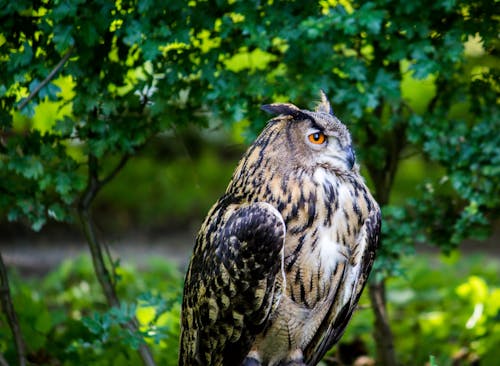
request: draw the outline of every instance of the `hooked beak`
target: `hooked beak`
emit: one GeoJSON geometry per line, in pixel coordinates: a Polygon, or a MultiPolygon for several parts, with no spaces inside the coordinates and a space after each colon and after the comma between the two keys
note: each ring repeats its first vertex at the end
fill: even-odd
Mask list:
{"type": "Polygon", "coordinates": [[[348,168],[350,171],[353,167],[355,163],[356,158],[355,157],[354,151],[351,145],[350,145],[345,148],[344,149],[344,150],[346,154],[346,163],[348,167],[348,168]]]}

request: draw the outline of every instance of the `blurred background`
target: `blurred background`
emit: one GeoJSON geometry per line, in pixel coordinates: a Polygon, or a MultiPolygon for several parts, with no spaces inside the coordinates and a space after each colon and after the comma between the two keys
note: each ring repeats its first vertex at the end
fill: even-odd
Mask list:
{"type": "MultiPolygon", "coordinates": [[[[230,128],[216,127],[206,130],[190,128],[183,131],[157,136],[131,159],[118,175],[99,194],[94,205],[94,213],[98,233],[116,255],[124,260],[135,262],[142,266],[147,266],[148,258],[158,255],[174,261],[182,271],[186,267],[201,223],[211,206],[224,192],[237,163],[251,141],[245,139],[240,127],[230,128]]],[[[88,253],[87,243],[78,223],[74,219],[68,223],[49,222],[39,231],[34,231],[25,223],[2,222],[0,243],[6,264],[16,267],[22,275],[34,276],[42,275],[55,268],[62,260],[88,253]]],[[[420,155],[408,159],[401,166],[392,191],[391,202],[402,203],[414,192],[416,186],[430,176],[440,177],[440,168],[429,163],[420,155]]],[[[500,225],[495,221],[490,234],[483,240],[467,239],[460,243],[460,253],[491,256],[492,260],[500,258],[500,225]]],[[[418,252],[440,254],[439,248],[423,243],[417,247],[418,252]]],[[[51,119],[42,113],[33,118],[51,119]]]]}
{"type": "Polygon", "coordinates": [[[351,129],[361,171],[383,211],[383,239],[371,280],[343,339],[321,363],[325,365],[497,365],[500,340],[500,143],[498,25],[500,9],[498,1],[460,1],[322,0],[309,3],[297,1],[103,1],[8,2],[0,7],[0,240],[1,268],[2,310],[0,314],[0,364],[65,365],[150,365],[143,355],[149,352],[158,365],[177,364],[180,307],[184,274],[202,219],[224,191],[238,160],[269,118],[258,107],[271,102],[292,102],[302,108],[314,108],[321,88],[328,94],[336,115],[351,129]],[[135,328],[126,328],[134,318],[139,322],[135,328]]]}

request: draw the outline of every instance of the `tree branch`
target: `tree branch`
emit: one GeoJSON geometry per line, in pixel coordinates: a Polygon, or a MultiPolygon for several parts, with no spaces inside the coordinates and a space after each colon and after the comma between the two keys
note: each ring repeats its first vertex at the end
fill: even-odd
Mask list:
{"type": "MultiPolygon", "coordinates": [[[[94,268],[96,275],[104,293],[108,306],[113,307],[120,307],[120,302],[111,275],[106,266],[103,254],[103,248],[97,237],[95,228],[91,214],[91,206],[100,189],[115,176],[124,166],[128,159],[128,155],[125,155],[107,177],[102,180],[99,179],[99,169],[98,160],[93,154],[89,153],[88,158],[88,177],[87,186],[81,197],[78,206],[78,212],[83,231],[91,253],[94,268]]],[[[151,351],[146,344],[139,345],[139,352],[145,366],[155,366],[151,351]]],[[[134,319],[128,323],[124,327],[133,333],[137,332],[139,328],[138,321],[134,319]]]]}
{"type": "MultiPolygon", "coordinates": [[[[14,341],[18,356],[19,366],[26,366],[26,348],[17,317],[12,301],[10,293],[10,290],[7,273],[1,253],[0,254],[0,301],[10,327],[14,341]]],[[[0,362],[3,364],[7,364],[2,355],[0,362]]]]}
{"type": "Polygon", "coordinates": [[[35,88],[26,99],[25,99],[18,105],[17,109],[20,110],[24,108],[39,92],[42,88],[52,80],[57,73],[67,61],[73,52],[74,48],[75,47],[71,47],[59,62],[44,80],[39,84],[35,88]]]}
{"type": "MultiPolygon", "coordinates": [[[[380,206],[384,206],[388,203],[392,186],[399,162],[399,157],[406,143],[406,138],[405,134],[407,124],[402,121],[400,124],[396,125],[395,129],[380,136],[368,125],[367,132],[370,144],[378,144],[382,143],[384,147],[384,155],[382,167],[377,162],[368,161],[366,166],[375,188],[375,197],[380,206]]],[[[371,304],[374,314],[374,337],[376,348],[377,365],[392,366],[397,366],[397,361],[394,346],[394,342],[390,324],[386,305],[385,290],[385,280],[375,282],[370,281],[368,288],[371,304]]],[[[387,56],[378,43],[374,42],[374,51],[375,49],[373,64],[379,69],[386,69],[396,74],[399,69],[399,63],[393,62],[388,65],[384,65],[383,63],[387,56]]],[[[382,120],[383,114],[384,100],[382,99],[374,112],[378,120],[382,120]]]]}
{"type": "Polygon", "coordinates": [[[108,174],[108,176],[103,179],[99,181],[101,186],[105,185],[106,184],[115,177],[118,172],[125,166],[130,156],[129,154],[125,154],[120,160],[116,167],[108,174]]]}
{"type": "Polygon", "coordinates": [[[89,153],[88,162],[88,180],[86,188],[79,203],[78,212],[84,234],[90,250],[95,271],[99,282],[103,290],[107,302],[110,307],[119,306],[119,301],[114,286],[112,286],[110,274],[105,265],[102,250],[96,234],[94,225],[91,218],[90,207],[97,194],[102,187],[99,182],[97,174],[98,169],[97,158],[89,153]]]}
{"type": "Polygon", "coordinates": [[[369,294],[375,317],[375,322],[374,335],[376,342],[377,365],[392,366],[397,366],[397,361],[396,359],[392,333],[387,313],[385,293],[385,283],[383,280],[375,283],[369,283],[369,294]]]}

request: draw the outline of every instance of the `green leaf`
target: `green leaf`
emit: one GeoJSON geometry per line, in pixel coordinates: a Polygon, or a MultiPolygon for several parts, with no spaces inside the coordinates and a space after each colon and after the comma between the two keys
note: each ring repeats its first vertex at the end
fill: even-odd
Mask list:
{"type": "Polygon", "coordinates": [[[54,127],[54,131],[60,133],[62,137],[69,137],[74,132],[75,124],[74,120],[68,116],[64,116],[63,119],[60,119],[56,120],[54,127]]]}
{"type": "Polygon", "coordinates": [[[78,9],[77,6],[78,2],[76,1],[61,1],[57,3],[57,4],[53,9],[51,15],[53,17],[54,21],[58,23],[65,18],[74,18],[78,9]]]}
{"type": "Polygon", "coordinates": [[[53,38],[55,45],[56,50],[61,53],[65,52],[70,47],[74,45],[74,39],[72,35],[73,29],[72,25],[55,25],[53,38]]]}
{"type": "Polygon", "coordinates": [[[123,38],[123,42],[127,45],[132,47],[133,45],[141,43],[142,39],[141,23],[135,20],[127,24],[126,33],[126,37],[123,38]]]}
{"type": "Polygon", "coordinates": [[[40,99],[45,99],[46,97],[50,100],[57,100],[57,97],[61,90],[58,86],[52,83],[48,83],[42,88],[40,90],[38,95],[40,99]]]}
{"type": "Polygon", "coordinates": [[[31,46],[28,42],[24,42],[20,50],[19,50],[11,55],[11,60],[13,69],[22,68],[22,67],[27,65],[32,61],[33,55],[33,51],[31,46]]]}
{"type": "Polygon", "coordinates": [[[58,203],[54,203],[49,206],[48,211],[48,216],[53,219],[60,222],[68,220],[68,214],[65,209],[62,205],[58,203]]]}
{"type": "Polygon", "coordinates": [[[82,318],[82,322],[89,331],[94,334],[99,334],[102,328],[101,325],[100,316],[98,313],[94,313],[92,317],[86,317],[82,318]]]}
{"type": "Polygon", "coordinates": [[[20,217],[20,213],[18,209],[16,208],[14,208],[8,211],[7,218],[9,222],[13,222],[17,221],[20,217]]]}
{"type": "Polygon", "coordinates": [[[15,156],[11,158],[7,165],[8,169],[13,171],[29,179],[36,179],[42,176],[44,172],[44,168],[41,162],[38,157],[31,155],[23,157],[19,156],[15,156]]]}
{"type": "Polygon", "coordinates": [[[374,10],[375,4],[372,2],[366,2],[358,11],[354,13],[357,17],[360,25],[366,27],[369,32],[376,35],[380,33],[381,28],[383,20],[385,15],[385,11],[379,10],[374,10]]]}
{"type": "Polygon", "coordinates": [[[38,216],[34,218],[31,218],[31,228],[36,232],[40,231],[43,226],[44,226],[46,222],[46,218],[43,216],[38,216]]]}

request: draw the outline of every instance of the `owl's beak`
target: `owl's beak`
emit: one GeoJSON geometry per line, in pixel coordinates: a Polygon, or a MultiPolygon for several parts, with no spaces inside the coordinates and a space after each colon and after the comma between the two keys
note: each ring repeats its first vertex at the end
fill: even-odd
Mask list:
{"type": "Polygon", "coordinates": [[[351,145],[350,145],[345,148],[344,149],[344,150],[346,154],[346,162],[348,166],[348,168],[350,171],[353,167],[355,163],[355,156],[354,151],[351,145]]]}

